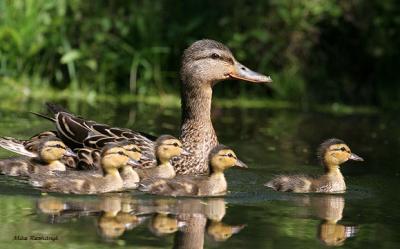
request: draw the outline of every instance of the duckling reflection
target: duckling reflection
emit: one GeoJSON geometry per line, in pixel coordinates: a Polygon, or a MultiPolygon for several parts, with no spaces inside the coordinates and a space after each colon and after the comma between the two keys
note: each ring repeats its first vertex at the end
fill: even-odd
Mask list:
{"type": "Polygon", "coordinates": [[[186,223],[182,221],[178,221],[177,217],[164,213],[157,213],[152,217],[150,222],[149,223],[149,229],[154,235],[159,236],[163,236],[177,232],[178,230],[186,225],[186,223]]]}
{"type": "Polygon", "coordinates": [[[120,237],[127,232],[140,226],[143,228],[147,227],[152,234],[158,237],[174,236],[174,248],[203,248],[205,241],[205,235],[215,241],[221,242],[227,240],[242,230],[246,225],[229,225],[223,222],[226,212],[226,205],[225,200],[221,198],[199,199],[190,198],[186,199],[163,198],[151,199],[147,198],[141,199],[125,193],[111,193],[98,196],[76,197],[67,197],[63,198],[59,197],[47,196],[42,197],[38,200],[36,205],[38,212],[51,218],[49,223],[59,223],[78,219],[84,217],[91,216],[95,218],[95,229],[101,238],[107,241],[112,241],[120,237]],[[146,222],[147,226],[141,226],[146,222]]]}
{"type": "Polygon", "coordinates": [[[350,225],[344,225],[337,222],[342,221],[344,206],[345,208],[345,200],[343,196],[335,195],[327,195],[325,196],[307,196],[301,197],[296,201],[299,201],[301,205],[310,206],[312,213],[322,220],[321,221],[317,228],[317,237],[324,245],[329,246],[339,246],[343,245],[346,239],[355,236],[358,230],[356,226],[350,225]]]}

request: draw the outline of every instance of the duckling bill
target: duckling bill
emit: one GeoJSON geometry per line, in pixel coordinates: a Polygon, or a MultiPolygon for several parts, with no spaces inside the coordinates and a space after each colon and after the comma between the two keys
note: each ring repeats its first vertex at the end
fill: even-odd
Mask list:
{"type": "Polygon", "coordinates": [[[264,185],[277,191],[305,193],[310,192],[318,192],[327,193],[344,192],[346,189],[344,178],[340,170],[340,165],[350,160],[359,161],[364,161],[361,157],[351,152],[349,147],[343,140],[333,138],[327,140],[321,144],[318,151],[318,155],[325,170],[325,174],[317,178],[315,178],[303,175],[281,175],[271,180],[264,185]]]}

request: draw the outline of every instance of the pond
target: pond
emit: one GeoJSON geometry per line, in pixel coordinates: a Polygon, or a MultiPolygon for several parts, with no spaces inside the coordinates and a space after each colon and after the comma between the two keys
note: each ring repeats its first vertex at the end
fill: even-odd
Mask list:
{"type": "MultiPolygon", "coordinates": [[[[400,222],[400,197],[398,193],[400,176],[397,154],[400,148],[400,117],[385,113],[344,115],[327,113],[305,112],[283,109],[262,109],[221,108],[215,107],[213,111],[213,123],[221,142],[232,147],[242,161],[248,164],[248,170],[232,169],[227,174],[230,192],[225,198],[164,198],[146,195],[138,192],[97,196],[76,196],[56,194],[43,194],[22,182],[5,176],[0,176],[0,248],[27,248],[108,248],[113,245],[122,248],[313,248],[324,248],[328,246],[341,246],[345,248],[400,248],[399,226],[400,222]],[[348,162],[342,168],[348,187],[347,193],[334,195],[278,193],[266,188],[262,185],[277,173],[296,173],[317,174],[322,172],[315,155],[319,143],[332,136],[345,140],[353,151],[364,158],[365,162],[348,162]]],[[[82,116],[101,122],[153,133],[179,135],[180,109],[140,103],[125,104],[105,103],[92,106],[86,103],[67,105],[70,110],[82,116]]],[[[52,124],[31,115],[26,111],[41,111],[41,103],[27,102],[18,108],[23,111],[0,110],[0,135],[27,138],[36,132],[52,128],[52,124]]],[[[12,157],[12,153],[0,150],[0,158],[12,157]]]]}

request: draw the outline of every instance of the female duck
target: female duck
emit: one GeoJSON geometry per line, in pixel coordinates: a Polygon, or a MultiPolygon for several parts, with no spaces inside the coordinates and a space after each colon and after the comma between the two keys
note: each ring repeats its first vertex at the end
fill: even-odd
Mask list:
{"type": "Polygon", "coordinates": [[[154,194],[174,196],[213,196],[224,195],[227,190],[227,183],[224,174],[224,170],[234,167],[248,168],[245,164],[238,159],[233,151],[224,145],[219,145],[211,151],[209,160],[211,171],[208,177],[198,177],[178,176],[173,179],[150,179],[147,181],[141,182],[139,190],[154,194]]]}
{"type": "Polygon", "coordinates": [[[344,192],[346,189],[344,178],[340,170],[340,165],[349,160],[362,161],[364,160],[362,158],[351,152],[350,148],[341,140],[333,138],[334,139],[329,139],[322,143],[318,151],[318,155],[321,160],[321,162],[325,169],[325,174],[317,178],[301,175],[294,175],[290,176],[282,175],[275,178],[265,184],[265,186],[272,188],[277,191],[292,192],[304,193],[309,192],[323,192],[327,193],[344,192]]]}
{"type": "Polygon", "coordinates": [[[6,161],[1,161],[0,166],[0,172],[3,174],[13,176],[29,176],[33,174],[51,174],[56,171],[66,171],[66,163],[65,159],[76,156],[59,138],[48,134],[42,136],[38,135],[28,140],[19,140],[12,138],[6,138],[4,137],[0,138],[0,146],[8,150],[28,157],[28,160],[18,158],[6,161]]]}
{"type": "Polygon", "coordinates": [[[30,180],[31,184],[36,187],[39,187],[46,191],[67,193],[84,194],[92,194],[110,192],[123,190],[124,182],[118,170],[129,164],[137,167],[137,163],[129,157],[125,149],[115,144],[111,144],[104,147],[101,153],[101,165],[105,174],[102,176],[88,174],[76,175],[71,175],[65,174],[61,176],[47,177],[35,177],[30,180]]]}
{"type": "Polygon", "coordinates": [[[139,174],[141,180],[149,178],[163,178],[167,179],[174,178],[176,174],[175,170],[171,163],[171,159],[182,154],[187,155],[185,154],[189,154],[182,148],[182,144],[179,140],[172,136],[168,135],[161,135],[156,141],[155,151],[158,164],[156,167],[140,169],[140,168],[134,170],[139,174]]]}
{"type": "MultiPolygon", "coordinates": [[[[263,82],[272,82],[271,78],[252,71],[238,62],[228,48],[221,43],[211,40],[201,40],[192,44],[184,53],[182,59],[181,73],[182,85],[181,89],[182,111],[181,140],[185,149],[191,155],[182,155],[173,160],[172,164],[178,174],[207,174],[209,170],[208,157],[211,150],[219,143],[211,121],[211,110],[212,88],[217,82],[233,78],[256,83],[263,82]]],[[[147,160],[141,160],[142,165],[156,166],[157,162],[154,153],[155,137],[126,129],[113,128],[109,126],[79,118],[61,108],[50,104],[49,109],[56,116],[52,120],[56,123],[57,131],[64,142],[73,148],[85,146],[84,140],[91,134],[100,134],[116,138],[134,140],[147,160]]]]}

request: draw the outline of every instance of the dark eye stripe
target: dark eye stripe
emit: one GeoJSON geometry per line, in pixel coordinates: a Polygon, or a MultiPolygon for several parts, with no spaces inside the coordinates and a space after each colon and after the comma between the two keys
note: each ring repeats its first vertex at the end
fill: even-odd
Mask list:
{"type": "Polygon", "coordinates": [[[52,145],[50,146],[46,146],[49,147],[54,148],[67,149],[67,148],[61,145],[52,145]]]}
{"type": "Polygon", "coordinates": [[[141,152],[141,151],[135,148],[131,148],[133,149],[126,149],[127,151],[140,152],[141,152]]]}
{"type": "Polygon", "coordinates": [[[227,62],[232,65],[234,64],[234,62],[232,58],[228,57],[220,56],[220,54],[218,58],[213,58],[212,55],[205,55],[207,56],[203,56],[195,58],[195,60],[200,60],[210,58],[217,60],[219,60],[227,62]]]}

